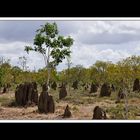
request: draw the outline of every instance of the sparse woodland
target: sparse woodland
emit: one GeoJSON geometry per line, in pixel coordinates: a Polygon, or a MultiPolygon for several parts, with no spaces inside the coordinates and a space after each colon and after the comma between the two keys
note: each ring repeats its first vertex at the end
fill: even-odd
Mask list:
{"type": "Polygon", "coordinates": [[[3,57],[0,58],[0,119],[33,119],[38,120],[45,119],[43,120],[76,119],[82,120],[103,119],[140,119],[140,81],[139,83],[140,75],[140,56],[133,56],[123,59],[116,63],[109,61],[97,61],[91,66],[88,69],[81,65],[72,66],[71,57],[71,53],[77,53],[70,51],[74,41],[70,36],[66,37],[60,36],[57,27],[56,23],[47,23],[39,29],[38,29],[35,37],[33,46],[26,46],[25,50],[30,56],[30,50],[41,54],[44,59],[44,68],[39,70],[33,71],[28,70],[27,65],[28,60],[25,56],[21,56],[19,59],[20,66],[13,66],[10,62],[10,60],[3,57]],[[61,71],[57,71],[57,66],[65,59],[67,59],[67,68],[61,71]]]}

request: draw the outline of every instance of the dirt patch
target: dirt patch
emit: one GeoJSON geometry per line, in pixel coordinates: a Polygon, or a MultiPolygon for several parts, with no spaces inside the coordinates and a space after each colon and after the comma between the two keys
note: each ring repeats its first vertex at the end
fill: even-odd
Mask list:
{"type": "MultiPolygon", "coordinates": [[[[55,104],[56,108],[54,113],[50,113],[46,114],[42,113],[42,114],[38,112],[38,108],[37,106],[25,107],[17,107],[13,106],[13,107],[6,106],[3,104],[7,104],[12,100],[14,100],[14,93],[11,93],[0,95],[0,119],[3,120],[60,120],[64,119],[69,120],[92,120],[93,115],[93,111],[96,106],[99,106],[105,110],[108,119],[116,119],[123,118],[124,112],[124,98],[120,103],[116,104],[115,105],[115,100],[117,97],[117,92],[112,94],[111,97],[104,97],[94,96],[96,97],[91,96],[87,96],[80,92],[72,95],[73,96],[68,96],[62,100],[59,100],[59,95],[57,91],[56,93],[52,94],[55,98],[55,104]],[[72,116],[69,118],[62,118],[62,116],[67,105],[68,104],[69,105],[72,116]]],[[[132,98],[128,98],[129,115],[128,113],[129,118],[127,119],[139,119],[140,109],[139,107],[140,103],[140,98],[136,97],[130,97],[132,98]]]]}

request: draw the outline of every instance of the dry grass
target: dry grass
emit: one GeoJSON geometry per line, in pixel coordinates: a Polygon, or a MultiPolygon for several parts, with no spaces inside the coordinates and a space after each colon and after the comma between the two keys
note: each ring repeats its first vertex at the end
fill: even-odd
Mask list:
{"type": "MultiPolygon", "coordinates": [[[[99,97],[99,93],[93,94],[95,93],[89,94],[89,91],[77,90],[76,91],[72,90],[71,91],[65,99],[61,100],[59,100],[59,92],[54,90],[49,91],[53,95],[55,102],[55,106],[56,106],[54,114],[42,114],[38,113],[38,109],[37,106],[25,108],[21,107],[9,107],[8,105],[12,102],[14,101],[14,93],[12,92],[5,94],[1,94],[0,97],[0,119],[3,120],[61,120],[62,118],[61,114],[62,115],[67,104],[69,104],[71,112],[72,112],[72,117],[68,119],[81,120],[91,120],[93,115],[93,111],[94,107],[98,105],[99,106],[106,110],[107,115],[108,119],[124,119],[124,100],[117,104],[115,104],[116,96],[116,92],[112,93],[111,97],[99,97]]],[[[140,119],[140,99],[138,95],[134,94],[134,97],[132,94],[128,99],[128,106],[129,110],[128,115],[128,119],[140,119]]]]}

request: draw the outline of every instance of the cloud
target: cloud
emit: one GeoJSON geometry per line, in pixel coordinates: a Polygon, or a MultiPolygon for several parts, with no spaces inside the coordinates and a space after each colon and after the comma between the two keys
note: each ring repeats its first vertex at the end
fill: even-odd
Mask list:
{"type": "Polygon", "coordinates": [[[88,67],[95,63],[97,60],[108,61],[112,61],[113,63],[118,61],[131,55],[131,53],[132,53],[134,52],[130,52],[126,50],[122,51],[123,50],[113,50],[109,48],[108,49],[104,49],[102,50],[98,49],[98,46],[94,45],[84,45],[80,44],[80,48],[78,47],[73,47],[72,51],[76,53],[72,53],[72,61],[73,65],[81,64],[86,67],[88,67]]]}
{"type": "MultiPolygon", "coordinates": [[[[18,21],[0,21],[0,40],[11,42],[17,41],[24,42],[32,42],[34,37],[36,33],[36,30],[41,27],[40,26],[45,24],[48,21],[34,21],[30,20],[20,21],[16,20],[18,21]]],[[[54,21],[50,21],[48,22],[52,22],[54,21]]]]}
{"type": "MultiPolygon", "coordinates": [[[[128,24],[128,22],[122,21],[123,22],[109,21],[93,21],[90,23],[85,23],[86,26],[80,30],[79,31],[77,34],[77,40],[82,41],[82,43],[87,44],[120,44],[135,41],[139,41],[140,39],[140,26],[137,25],[136,28],[133,24],[133,22],[128,24]]],[[[139,23],[140,25],[140,22],[139,23]]]]}
{"type": "MultiPolygon", "coordinates": [[[[40,25],[44,25],[47,21],[0,21],[0,41],[4,43],[9,42],[19,41],[22,42],[33,42],[33,39],[36,33],[36,31],[39,27],[40,29],[40,25]]],[[[76,23],[73,21],[70,22],[66,21],[48,21],[51,22],[56,22],[58,25],[58,29],[59,27],[60,34],[64,35],[68,35],[68,34],[76,32],[78,28],[78,24],[74,24],[76,23]]]]}
{"type": "MultiPolygon", "coordinates": [[[[70,35],[75,40],[72,49],[71,59],[72,59],[73,66],[80,64],[86,67],[90,66],[98,60],[110,61],[115,62],[134,54],[136,55],[140,55],[140,21],[102,21],[56,21],[61,35],[67,36],[70,35]]],[[[0,56],[3,56],[7,58],[10,58],[13,65],[17,65],[18,57],[25,55],[28,59],[28,65],[30,69],[34,69],[35,66],[37,70],[38,69],[44,67],[44,62],[43,58],[40,54],[31,52],[28,56],[24,51],[24,46],[32,44],[36,29],[37,29],[47,21],[0,21],[0,56]]],[[[56,68],[59,70],[66,68],[66,59],[56,68]]],[[[50,21],[53,22],[55,21],[50,21]]]]}
{"type": "MultiPolygon", "coordinates": [[[[132,37],[134,39],[135,37],[138,38],[140,33],[140,21],[132,21],[134,22],[128,21],[48,21],[51,22],[56,22],[58,25],[58,29],[59,27],[60,34],[65,35],[74,34],[78,36],[79,40],[84,42],[87,43],[107,43],[117,43],[120,41],[121,44],[122,40],[127,41],[132,37]]],[[[32,42],[36,30],[47,21],[20,21],[16,20],[18,21],[0,21],[0,40],[11,41],[13,41],[32,42]]]]}
{"type": "Polygon", "coordinates": [[[29,68],[33,70],[35,66],[38,69],[44,67],[44,64],[42,56],[40,54],[33,52],[32,52],[28,55],[24,50],[24,46],[27,45],[25,42],[11,42],[13,43],[9,42],[11,43],[0,43],[0,57],[3,57],[11,60],[11,64],[14,65],[16,65],[21,66],[17,63],[19,62],[19,57],[24,56],[26,57],[28,61],[27,62],[27,66],[28,64],[29,68]]]}
{"type": "Polygon", "coordinates": [[[111,33],[106,32],[98,34],[89,33],[89,34],[85,36],[84,34],[80,35],[79,41],[80,40],[83,42],[81,43],[88,44],[120,44],[128,42],[140,40],[140,34],[135,34],[119,33],[113,33],[115,34],[111,33]]]}

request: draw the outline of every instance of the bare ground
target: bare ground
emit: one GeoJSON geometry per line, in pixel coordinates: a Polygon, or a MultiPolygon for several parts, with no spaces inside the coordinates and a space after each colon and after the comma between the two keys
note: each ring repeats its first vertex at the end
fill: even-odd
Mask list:
{"type": "MultiPolygon", "coordinates": [[[[52,113],[47,114],[42,114],[38,113],[37,106],[25,108],[21,107],[5,107],[1,106],[0,109],[0,119],[3,120],[3,119],[10,120],[42,120],[59,120],[63,118],[61,116],[64,112],[64,110],[67,104],[64,100],[63,102],[59,103],[56,104],[56,109],[54,114],[52,113]]],[[[93,108],[98,104],[93,104],[92,106],[91,104],[84,106],[86,105],[74,105],[69,103],[70,108],[72,113],[72,117],[68,119],[83,120],[91,120],[92,118],[93,112],[93,108]]],[[[101,107],[103,104],[104,103],[101,103],[101,107]]]]}
{"type": "MultiPolygon", "coordinates": [[[[113,117],[111,116],[115,116],[116,118],[114,119],[124,119],[119,116],[119,115],[124,115],[124,111],[120,112],[118,111],[117,113],[117,108],[119,109],[120,105],[122,108],[124,105],[124,101],[123,101],[119,104],[115,104],[115,98],[117,98],[113,95],[110,97],[99,98],[98,96],[86,96],[86,94],[81,96],[77,95],[74,95],[74,97],[68,96],[66,99],[62,100],[61,101],[56,98],[55,107],[56,105],[55,112],[56,113],[50,114],[40,114],[38,111],[38,110],[37,106],[24,108],[25,107],[8,107],[6,104],[10,103],[8,102],[14,99],[14,93],[6,93],[8,94],[4,94],[0,95],[0,120],[63,120],[62,115],[67,104],[69,104],[71,112],[72,112],[72,117],[67,119],[70,120],[91,120],[93,115],[93,111],[94,107],[98,105],[99,106],[103,108],[107,111],[107,115],[108,119],[112,119],[113,117]],[[109,110],[109,111],[106,110],[110,109],[109,110]],[[117,118],[118,115],[119,117],[117,118]]],[[[129,100],[129,109],[130,111],[129,116],[131,116],[127,119],[140,119],[140,110],[139,105],[140,107],[140,98],[138,97],[131,97],[129,100]]]]}

